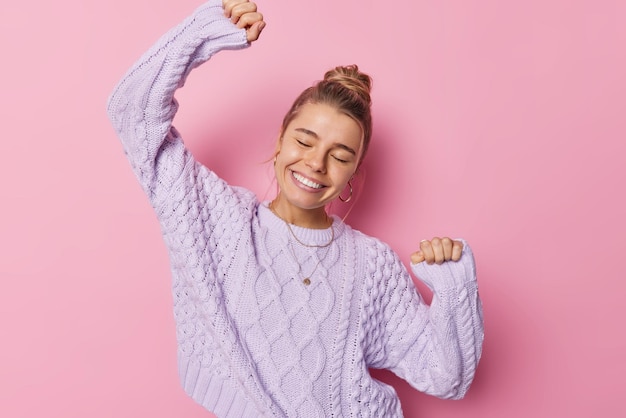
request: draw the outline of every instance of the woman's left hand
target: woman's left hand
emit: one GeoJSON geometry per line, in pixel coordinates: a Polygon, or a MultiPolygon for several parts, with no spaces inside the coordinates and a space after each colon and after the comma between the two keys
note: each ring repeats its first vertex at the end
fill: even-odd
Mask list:
{"type": "Polygon", "coordinates": [[[420,243],[420,249],[412,254],[411,255],[411,261],[414,265],[424,261],[428,264],[441,264],[447,261],[458,261],[461,257],[463,248],[463,244],[461,241],[453,240],[447,237],[442,238],[436,237],[429,240],[422,240],[420,243]]]}

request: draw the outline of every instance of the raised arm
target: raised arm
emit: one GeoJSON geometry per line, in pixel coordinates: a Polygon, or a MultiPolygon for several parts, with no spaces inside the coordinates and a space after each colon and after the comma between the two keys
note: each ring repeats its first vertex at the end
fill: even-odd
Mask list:
{"type": "Polygon", "coordinates": [[[238,0],[229,0],[224,6],[221,0],[211,0],[195,10],[193,14],[163,36],[133,65],[116,87],[108,101],[108,115],[123,145],[132,167],[142,186],[152,201],[163,199],[181,175],[186,165],[192,161],[192,157],[183,145],[179,135],[172,124],[178,106],[173,94],[182,86],[191,70],[209,59],[212,55],[221,50],[242,48],[257,39],[265,24],[252,2],[238,0]]]}
{"type": "Polygon", "coordinates": [[[450,387],[437,395],[445,398],[458,399],[464,396],[473,380],[481,354],[484,335],[484,328],[481,302],[479,298],[474,256],[468,244],[464,242],[459,261],[445,261],[439,264],[428,264],[424,262],[412,264],[413,273],[433,290],[433,299],[428,309],[429,323],[433,349],[437,352],[443,362],[448,362],[448,369],[450,387]]]}
{"type": "Polygon", "coordinates": [[[394,267],[395,272],[387,284],[387,294],[388,302],[385,307],[384,355],[379,357],[380,363],[371,365],[378,368],[388,368],[420,391],[445,399],[460,399],[465,395],[473,379],[481,354],[483,338],[483,327],[482,310],[477,287],[475,263],[471,248],[465,243],[461,246],[456,260],[429,264],[422,262],[411,264],[414,274],[433,290],[433,298],[429,307],[417,292],[406,270],[394,267]]]}

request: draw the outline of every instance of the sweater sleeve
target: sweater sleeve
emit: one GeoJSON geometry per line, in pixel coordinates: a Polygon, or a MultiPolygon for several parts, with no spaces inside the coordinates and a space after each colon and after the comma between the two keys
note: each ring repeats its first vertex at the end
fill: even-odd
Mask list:
{"type": "MultiPolygon", "coordinates": [[[[168,195],[186,173],[200,171],[189,152],[184,146],[178,132],[172,125],[178,106],[173,94],[182,86],[191,70],[209,59],[212,55],[221,50],[242,48],[248,45],[244,29],[237,28],[224,15],[221,0],[212,0],[196,9],[194,13],[159,39],[129,70],[116,87],[108,101],[108,115],[123,145],[124,150],[141,185],[155,207],[168,198],[168,195]]],[[[181,181],[189,183],[190,176],[181,181]]]]}
{"type": "Polygon", "coordinates": [[[250,243],[240,243],[250,239],[250,220],[257,199],[251,191],[231,186],[193,158],[172,123],[178,106],[173,93],[184,84],[191,70],[208,60],[220,50],[244,48],[248,45],[245,30],[239,29],[224,16],[221,0],[211,0],[196,9],[193,14],[160,38],[130,69],[116,87],[108,101],[108,113],[134,171],[156,212],[170,257],[181,381],[187,393],[208,409],[246,411],[253,402],[260,413],[248,413],[241,416],[263,416],[265,398],[255,381],[252,372],[242,374],[241,369],[250,370],[249,358],[237,343],[238,335],[233,325],[224,294],[224,275],[234,259],[249,256],[250,243]],[[237,393],[239,402],[233,402],[234,387],[242,388],[237,393]]]}
{"type": "Polygon", "coordinates": [[[411,266],[414,274],[433,290],[433,298],[429,307],[422,299],[405,269],[392,269],[396,277],[390,280],[388,286],[388,302],[385,306],[384,354],[382,368],[388,368],[418,390],[445,399],[459,399],[464,397],[473,379],[481,354],[483,338],[483,324],[481,302],[479,298],[476,277],[475,261],[470,247],[465,242],[462,257],[458,262],[447,262],[440,265],[421,263],[411,266]]]}

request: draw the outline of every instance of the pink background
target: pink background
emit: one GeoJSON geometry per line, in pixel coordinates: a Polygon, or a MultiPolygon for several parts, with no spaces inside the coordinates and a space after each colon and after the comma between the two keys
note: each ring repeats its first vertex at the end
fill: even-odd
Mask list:
{"type": "MultiPolygon", "coordinates": [[[[486,326],[484,353],[473,387],[464,401],[443,401],[420,394],[386,372],[376,374],[399,390],[406,417],[624,417],[625,334],[624,195],[626,140],[626,3],[621,1],[482,1],[258,0],[269,24],[260,42],[244,52],[226,52],[195,72],[178,96],[182,105],[176,123],[196,157],[233,183],[247,186],[264,198],[272,197],[271,171],[267,163],[281,118],[294,96],[333,65],[357,63],[374,77],[375,133],[361,195],[347,222],[390,243],[406,261],[420,239],[440,235],[462,236],[472,244],[477,260],[486,326]]],[[[210,417],[182,392],[177,379],[168,262],[156,220],[128,165],[105,115],[105,99],[126,68],[162,33],[200,4],[200,0],[4,1],[0,7],[1,94],[2,138],[0,244],[0,417],[210,417]]]]}

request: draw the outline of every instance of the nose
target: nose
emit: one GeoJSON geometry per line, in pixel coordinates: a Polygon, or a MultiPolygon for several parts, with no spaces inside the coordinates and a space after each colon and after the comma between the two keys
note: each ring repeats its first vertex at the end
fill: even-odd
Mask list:
{"type": "Polygon", "coordinates": [[[314,171],[314,172],[325,173],[326,169],[326,154],[323,150],[319,150],[311,149],[307,155],[306,161],[306,165],[314,171]]]}

